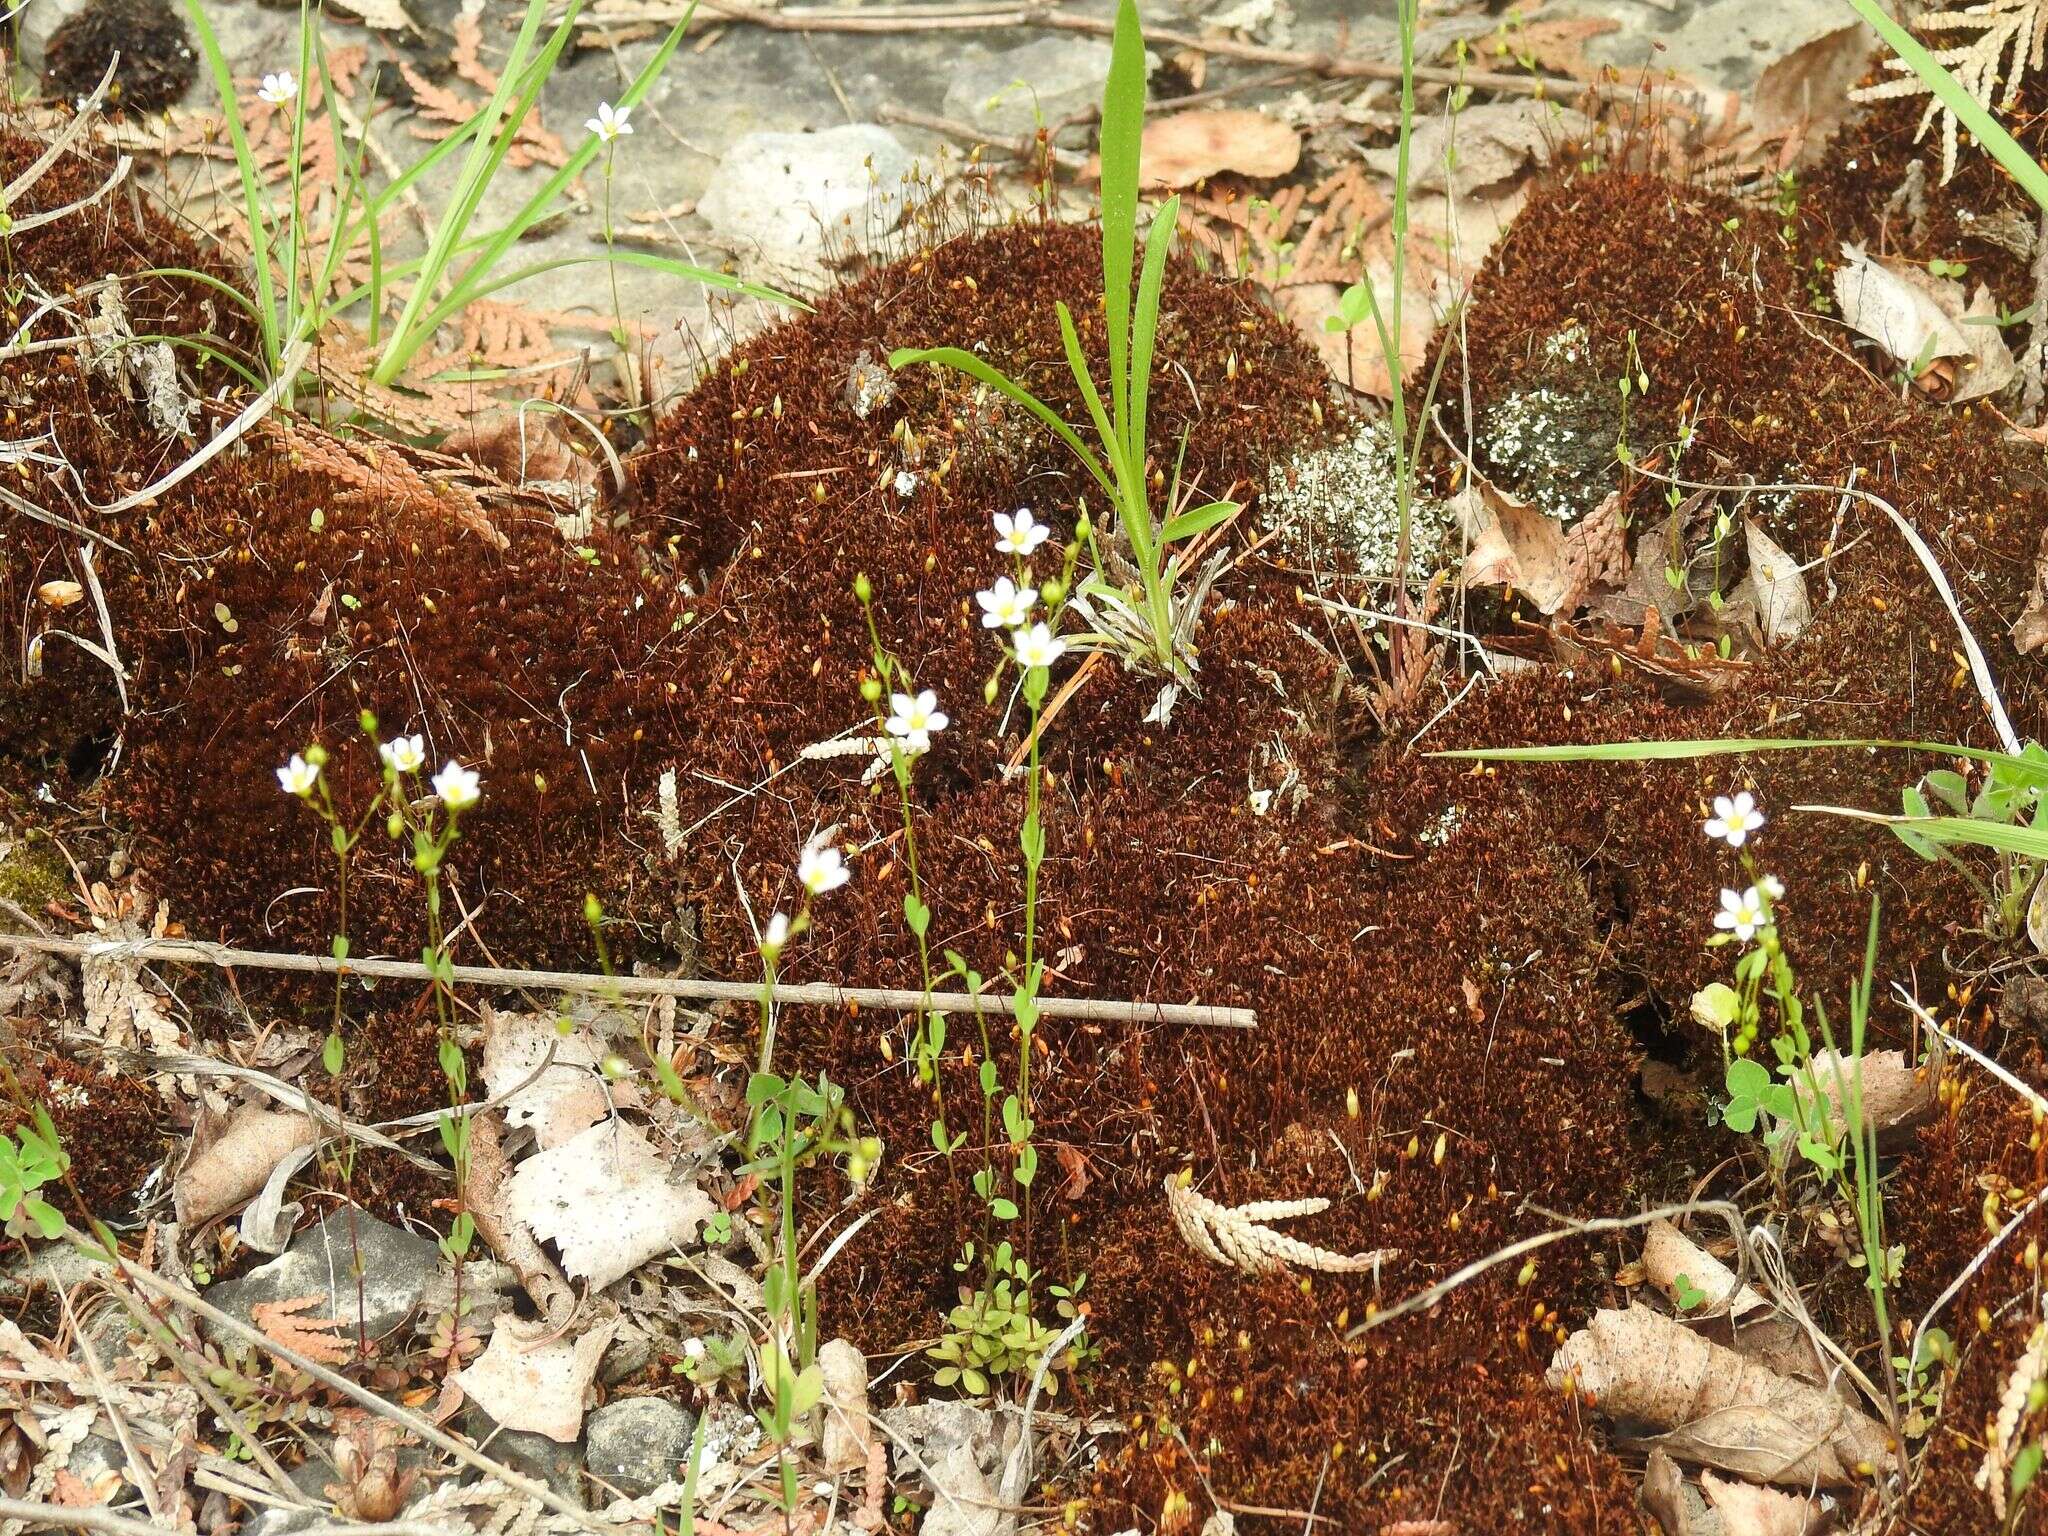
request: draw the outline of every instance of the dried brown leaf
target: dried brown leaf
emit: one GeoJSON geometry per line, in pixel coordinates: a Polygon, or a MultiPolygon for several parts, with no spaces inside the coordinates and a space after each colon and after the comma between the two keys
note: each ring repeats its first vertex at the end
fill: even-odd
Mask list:
{"type": "Polygon", "coordinates": [[[1142,149],[1143,184],[1154,188],[1181,188],[1225,172],[1263,179],[1285,176],[1294,170],[1300,159],[1301,138],[1294,128],[1264,113],[1247,109],[1219,108],[1178,112],[1154,117],[1144,127],[1142,149]]]}

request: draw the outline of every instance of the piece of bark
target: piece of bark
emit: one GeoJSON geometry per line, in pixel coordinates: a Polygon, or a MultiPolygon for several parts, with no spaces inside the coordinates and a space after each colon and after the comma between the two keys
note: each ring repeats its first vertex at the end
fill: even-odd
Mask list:
{"type": "Polygon", "coordinates": [[[497,1127],[496,1111],[471,1116],[467,1182],[462,1194],[477,1230],[490,1248],[517,1273],[527,1293],[552,1328],[565,1330],[577,1306],[574,1291],[525,1225],[507,1217],[503,1208],[503,1188],[510,1168],[497,1127]]]}
{"type": "Polygon", "coordinates": [[[1822,1388],[1782,1376],[1648,1308],[1634,1305],[1625,1311],[1601,1310],[1555,1354],[1545,1380],[1554,1388],[1586,1393],[1608,1417],[1661,1432],[1652,1440],[1678,1459],[1731,1471],[1753,1481],[1832,1488],[1868,1476],[1888,1461],[1892,1450],[1884,1427],[1822,1388]]]}

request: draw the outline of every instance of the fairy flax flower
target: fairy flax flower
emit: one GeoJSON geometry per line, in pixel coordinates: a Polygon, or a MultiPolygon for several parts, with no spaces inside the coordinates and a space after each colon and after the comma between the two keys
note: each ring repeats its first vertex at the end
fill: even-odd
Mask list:
{"type": "Polygon", "coordinates": [[[423,736],[415,734],[408,736],[400,736],[380,745],[378,749],[380,758],[386,767],[399,774],[419,772],[425,761],[425,747],[423,736]]]}
{"type": "Polygon", "coordinates": [[[585,127],[607,146],[614,143],[618,138],[632,134],[633,130],[629,120],[631,108],[614,108],[609,102],[601,103],[596,110],[596,116],[586,120],[585,127]]]}
{"type": "Polygon", "coordinates": [[[927,688],[914,697],[901,692],[891,693],[891,713],[885,721],[887,731],[904,742],[905,748],[913,756],[929,750],[931,735],[943,730],[949,724],[949,716],[938,709],[936,692],[927,688]]]}
{"type": "Polygon", "coordinates": [[[1713,802],[1714,816],[1704,823],[1703,830],[1709,837],[1725,841],[1733,848],[1741,848],[1750,834],[1762,826],[1765,820],[1750,792],[1742,791],[1731,797],[1718,795],[1713,802]]]}
{"type": "Polygon", "coordinates": [[[1026,629],[1020,627],[1015,630],[1012,637],[1018,664],[1026,669],[1049,667],[1066,653],[1066,643],[1053,635],[1046,623],[1040,622],[1026,629]]]}
{"type": "Polygon", "coordinates": [[[1037,599],[1037,589],[1029,587],[1017,588],[1009,577],[1000,577],[990,588],[976,593],[976,600],[983,611],[982,622],[985,628],[1015,629],[1026,623],[1037,599]]]}
{"type": "Polygon", "coordinates": [[[813,837],[800,854],[797,866],[797,878],[806,891],[813,897],[821,896],[849,883],[850,877],[841,853],[830,841],[837,829],[830,828],[813,837]]]}
{"type": "Polygon", "coordinates": [[[1748,942],[1766,922],[1759,891],[1753,886],[1739,893],[1729,888],[1723,888],[1720,893],[1720,909],[1715,915],[1714,922],[1716,927],[1730,932],[1740,942],[1748,942]]]}
{"type": "Polygon", "coordinates": [[[277,769],[276,774],[281,787],[286,793],[303,798],[310,795],[318,780],[319,770],[317,766],[307,761],[302,754],[294,754],[287,764],[277,769]]]}
{"type": "Polygon", "coordinates": [[[999,512],[994,514],[993,521],[997,534],[996,546],[999,552],[1027,558],[1050,537],[1050,528],[1036,522],[1028,508],[1019,508],[1014,515],[999,512]]]}
{"type": "Polygon", "coordinates": [[[295,98],[298,92],[298,82],[289,70],[264,75],[258,93],[259,99],[273,106],[282,106],[295,98]]]}
{"type": "Polygon", "coordinates": [[[451,812],[461,811],[477,803],[481,795],[479,775],[474,771],[451,759],[431,780],[433,791],[451,812]]]}

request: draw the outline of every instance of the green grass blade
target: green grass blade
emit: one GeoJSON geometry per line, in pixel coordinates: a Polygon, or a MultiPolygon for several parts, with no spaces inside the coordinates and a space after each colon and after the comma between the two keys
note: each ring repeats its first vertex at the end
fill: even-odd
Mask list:
{"type": "Polygon", "coordinates": [[[1111,383],[1112,418],[1121,438],[1128,424],[1128,359],[1141,148],[1146,90],[1146,70],[1142,31],[1135,0],[1119,0],[1112,42],[1112,56],[1104,91],[1100,137],[1101,189],[1100,198],[1105,310],[1111,383]]]}
{"type": "Polygon", "coordinates": [[[2048,830],[1966,817],[1916,817],[1892,815],[1821,804],[1800,804],[1791,808],[1798,811],[1828,815],[1885,826],[1902,837],[1917,837],[1937,847],[1976,846],[2019,855],[2036,860],[2048,859],[2048,830]]]}
{"type": "Polygon", "coordinates": [[[1168,198],[1150,225],[1133,321],[1130,372],[1129,418],[1126,448],[1142,490],[1147,444],[1147,419],[1150,385],[1164,271],[1176,230],[1180,202],[1177,194],[1168,198]]]}
{"type": "Polygon", "coordinates": [[[925,349],[898,349],[889,356],[890,367],[898,369],[920,362],[953,369],[997,390],[1035,415],[1067,444],[1110,497],[1117,497],[1117,485],[1096,455],[1064,420],[1025,388],[976,355],[954,346],[925,349]]]}
{"type": "Polygon", "coordinates": [[[1235,515],[1240,509],[1240,503],[1228,501],[1213,501],[1170,519],[1160,531],[1159,539],[1162,545],[1193,537],[1235,515]]]}
{"type": "Polygon", "coordinates": [[[2021,147],[2015,139],[1914,36],[1874,0],[1847,0],[1854,10],[1877,32],[1898,57],[1930,88],[1934,95],[2042,208],[2048,210],[2048,172],[2021,147]]]}
{"type": "Polygon", "coordinates": [[[1091,376],[1071,313],[1063,301],[1055,301],[1055,310],[1059,322],[1066,359],[1119,484],[1126,483],[1127,471],[1121,444],[1105,411],[1098,391],[1091,376]]]}
{"type": "Polygon", "coordinates": [[[1709,756],[1784,751],[1875,749],[1929,752],[2009,767],[2025,782],[2048,784],[2048,766],[2007,753],[1923,740],[1870,738],[1720,738],[1549,746],[1442,750],[1424,755],[1440,759],[1537,762],[1632,762],[1695,759],[1709,756]]]}
{"type": "Polygon", "coordinates": [[[275,367],[283,354],[270,275],[271,262],[266,207],[253,155],[241,121],[234,77],[201,0],[185,0],[185,8],[220,101],[230,143],[235,155],[251,239],[257,318],[262,334],[267,365],[275,367]]]}

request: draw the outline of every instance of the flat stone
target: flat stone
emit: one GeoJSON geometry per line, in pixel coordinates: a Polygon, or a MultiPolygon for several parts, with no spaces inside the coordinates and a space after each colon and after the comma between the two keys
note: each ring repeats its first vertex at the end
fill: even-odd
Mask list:
{"type": "Polygon", "coordinates": [[[738,140],[721,161],[696,211],[718,234],[745,253],[754,252],[780,263],[815,261],[831,246],[863,247],[895,227],[903,211],[903,181],[915,165],[910,151],[883,126],[864,122],[813,133],[756,132],[738,140]]]}
{"type": "Polygon", "coordinates": [[[1050,128],[1064,118],[1099,105],[1109,68],[1111,48],[1107,42],[1071,37],[1045,37],[1012,49],[978,57],[968,56],[957,65],[944,99],[944,113],[995,137],[1014,138],[1035,133],[1041,121],[1050,128]]]}
{"type": "Polygon", "coordinates": [[[678,1478],[687,1459],[696,1421],[691,1413],[675,1404],[657,1397],[635,1397],[609,1402],[588,1416],[585,1426],[585,1465],[593,1478],[634,1498],[645,1494],[667,1481],[678,1478]]]}
{"type": "Polygon", "coordinates": [[[490,1415],[472,1401],[464,1405],[462,1423],[464,1431],[487,1456],[531,1478],[540,1481],[561,1498],[579,1508],[587,1507],[583,1484],[583,1461],[579,1442],[559,1442],[546,1435],[501,1429],[490,1415]]]}
{"type": "Polygon", "coordinates": [[[438,1244],[357,1212],[353,1221],[356,1247],[352,1247],[349,1215],[335,1212],[296,1236],[283,1254],[239,1278],[213,1287],[205,1295],[215,1306],[251,1323],[253,1306],[312,1295],[321,1299],[312,1312],[341,1321],[340,1334],[352,1340],[359,1326],[374,1341],[400,1329],[418,1308],[439,1267],[438,1244]],[[359,1305],[354,1260],[358,1249],[363,1263],[359,1305]]]}

